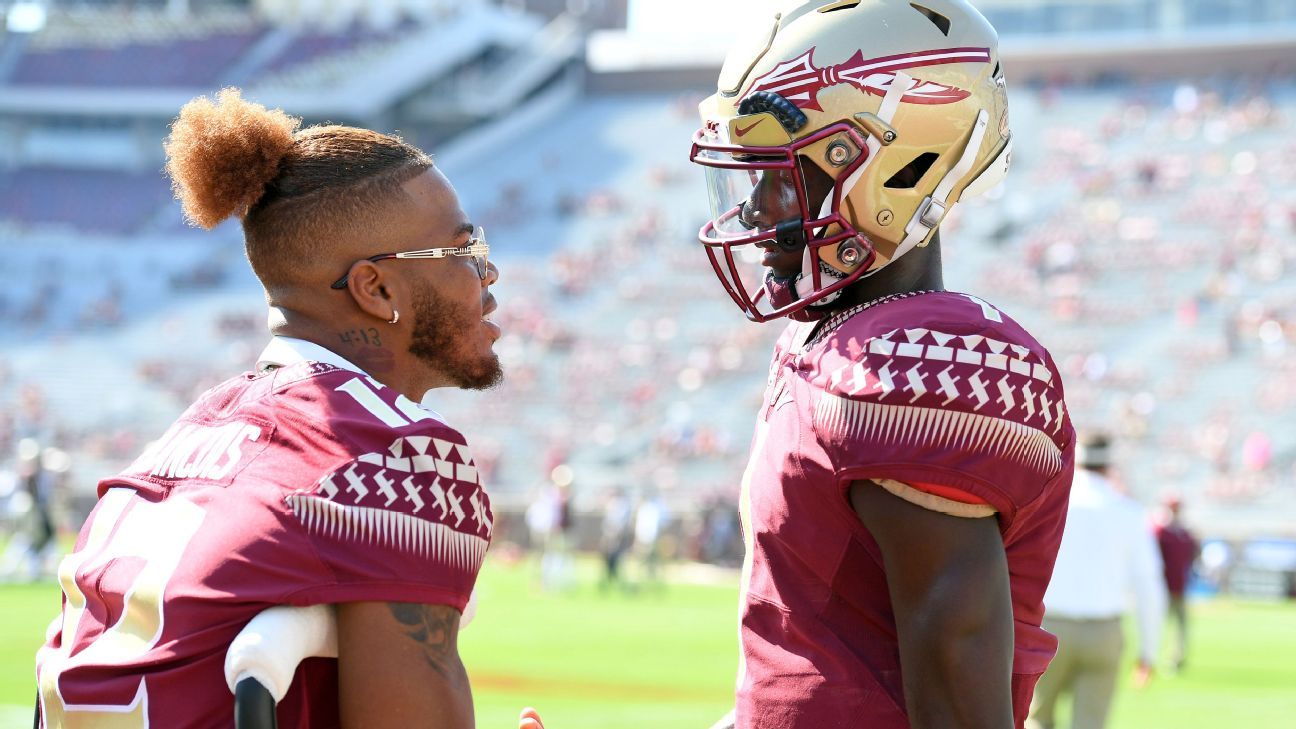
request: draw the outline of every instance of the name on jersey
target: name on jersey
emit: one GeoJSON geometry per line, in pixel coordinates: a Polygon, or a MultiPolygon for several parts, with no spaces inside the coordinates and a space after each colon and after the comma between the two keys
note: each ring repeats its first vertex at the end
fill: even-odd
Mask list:
{"type": "Polygon", "coordinates": [[[261,441],[263,430],[260,426],[242,422],[232,422],[213,426],[190,423],[176,423],[135,461],[132,470],[146,473],[150,476],[167,479],[194,478],[209,480],[220,480],[230,475],[244,459],[247,444],[261,441]]]}

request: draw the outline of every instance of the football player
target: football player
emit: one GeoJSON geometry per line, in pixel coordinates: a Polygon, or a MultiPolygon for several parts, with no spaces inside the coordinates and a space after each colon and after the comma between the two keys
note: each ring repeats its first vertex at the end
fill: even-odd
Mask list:
{"type": "Polygon", "coordinates": [[[742,575],[740,675],[734,720],[738,727],[791,728],[1021,727],[1037,679],[1055,651],[1055,639],[1040,628],[1044,593],[1059,543],[1073,467],[1074,436],[1057,370],[1047,351],[1009,316],[979,297],[944,289],[938,227],[956,201],[995,185],[1007,169],[1011,140],[1004,78],[991,25],[965,0],[813,0],[771,17],[726,58],[715,95],[704,101],[691,157],[705,168],[713,214],[699,236],[726,292],[751,320],[791,319],[775,351],[740,494],[747,553],[742,575]]]}
{"type": "MultiPolygon", "coordinates": [[[[499,279],[483,235],[462,209],[453,188],[425,153],[392,136],[346,126],[299,127],[301,121],[244,100],[230,88],[215,99],[197,98],[183,108],[166,143],[169,172],[188,219],[207,229],[233,214],[242,221],[248,260],[265,289],[273,338],[254,368],[207,391],[126,470],[99,483],[99,499],[59,572],[64,606],[37,658],[39,724],[48,727],[232,727],[233,703],[222,669],[230,641],[251,618],[270,606],[336,605],[338,659],[307,659],[277,709],[280,727],[472,727],[473,707],[468,679],[456,648],[459,623],[491,538],[493,513],[468,445],[457,429],[420,404],[426,391],[441,387],[488,389],[503,376],[492,345],[500,335],[491,287],[499,279]]],[[[526,713],[521,725],[536,726],[534,713],[526,713]]]]}

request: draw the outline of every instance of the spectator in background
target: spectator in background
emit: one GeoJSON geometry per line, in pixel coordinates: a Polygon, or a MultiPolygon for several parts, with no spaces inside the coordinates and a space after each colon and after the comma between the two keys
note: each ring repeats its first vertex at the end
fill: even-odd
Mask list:
{"type": "Polygon", "coordinates": [[[1111,464],[1111,443],[1105,435],[1093,433],[1081,440],[1065,528],[1051,582],[1046,593],[1044,627],[1059,638],[1058,653],[1038,683],[1027,726],[1031,729],[1053,729],[1057,701],[1064,692],[1073,694],[1071,729],[1099,729],[1104,728],[1115,691],[1124,640],[1121,623],[1132,593],[1135,599],[1139,644],[1136,680],[1140,685],[1149,680],[1158,648],[1165,604],[1160,557],[1145,515],[1137,503],[1116,490],[1107,477],[1111,464]]]}
{"type": "Polygon", "coordinates": [[[66,459],[60,450],[50,448],[42,449],[38,441],[31,438],[24,438],[19,443],[12,492],[9,497],[7,507],[15,521],[15,532],[0,561],[0,578],[35,581],[53,572],[53,566],[58,555],[57,533],[53,516],[53,505],[59,474],[53,467],[55,460],[66,459]]]}
{"type": "Polygon", "coordinates": [[[1186,663],[1188,624],[1186,601],[1186,592],[1192,569],[1200,549],[1198,541],[1184,525],[1180,519],[1182,500],[1178,492],[1169,490],[1162,498],[1163,510],[1154,529],[1164,567],[1164,580],[1169,599],[1169,615],[1177,625],[1177,636],[1174,655],[1174,663],[1177,671],[1182,671],[1186,663]]]}
{"type": "Polygon", "coordinates": [[[600,551],[604,559],[605,569],[604,577],[600,584],[600,590],[605,591],[612,587],[626,588],[627,584],[620,572],[621,559],[631,546],[633,535],[631,524],[633,513],[631,502],[623,487],[617,487],[608,493],[602,523],[600,539],[600,551]]]}
{"type": "Polygon", "coordinates": [[[737,511],[725,498],[717,494],[709,496],[702,509],[702,525],[699,551],[701,560],[708,563],[737,566],[742,563],[743,547],[737,511]]]}
{"type": "Polygon", "coordinates": [[[642,564],[642,583],[644,587],[660,587],[661,539],[662,531],[667,519],[666,508],[659,495],[653,490],[649,489],[636,509],[634,523],[634,549],[642,564]]]}
{"type": "Polygon", "coordinates": [[[539,561],[541,589],[548,590],[563,589],[569,585],[571,569],[566,535],[572,523],[569,489],[572,480],[571,469],[565,465],[559,465],[552,469],[550,483],[543,487],[526,511],[526,520],[530,534],[532,549],[536,551],[539,561]]]}
{"type": "Polygon", "coordinates": [[[1241,459],[1243,468],[1246,473],[1260,474],[1269,470],[1273,456],[1273,445],[1269,437],[1262,431],[1257,430],[1249,434],[1242,443],[1241,459]]]}

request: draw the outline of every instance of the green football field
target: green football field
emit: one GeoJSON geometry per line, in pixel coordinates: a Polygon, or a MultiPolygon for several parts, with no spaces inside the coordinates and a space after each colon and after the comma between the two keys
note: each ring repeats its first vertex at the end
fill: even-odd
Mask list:
{"type": "MultiPolygon", "coordinates": [[[[594,585],[592,565],[584,563],[577,586],[559,595],[535,591],[529,564],[503,565],[495,561],[482,572],[478,618],[462,635],[462,653],[473,679],[479,727],[511,728],[522,705],[536,705],[550,729],[613,729],[619,727],[706,727],[729,707],[736,664],[736,577],[675,581],[659,592],[601,595],[594,585]]],[[[1178,676],[1163,673],[1143,691],[1123,684],[1111,724],[1112,729],[1217,729],[1224,727],[1287,729],[1296,725],[1296,605],[1218,600],[1193,604],[1196,633],[1189,672],[1178,676]]],[[[0,586],[0,728],[31,726],[32,656],[58,603],[55,586],[0,586]]]]}

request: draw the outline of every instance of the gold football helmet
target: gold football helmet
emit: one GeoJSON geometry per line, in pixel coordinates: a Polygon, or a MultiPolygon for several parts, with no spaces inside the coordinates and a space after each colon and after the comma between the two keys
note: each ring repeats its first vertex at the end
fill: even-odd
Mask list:
{"type": "Polygon", "coordinates": [[[998,57],[996,32],[966,0],[814,0],[773,16],[762,31],[728,53],[715,93],[700,105],[703,125],[694,136],[691,160],[705,167],[712,217],[698,234],[726,291],[753,322],[789,315],[804,320],[818,318],[814,306],[828,304],[849,284],[875,273],[916,246],[925,245],[956,201],[994,186],[1006,172],[1011,151],[1006,89],[998,57]],[[800,275],[780,282],[771,274],[751,283],[759,256],[757,244],[804,251],[800,275]],[[748,214],[759,196],[785,195],[794,217],[760,224],[748,214]],[[787,190],[772,193],[766,188],[777,185],[787,190]]]}

